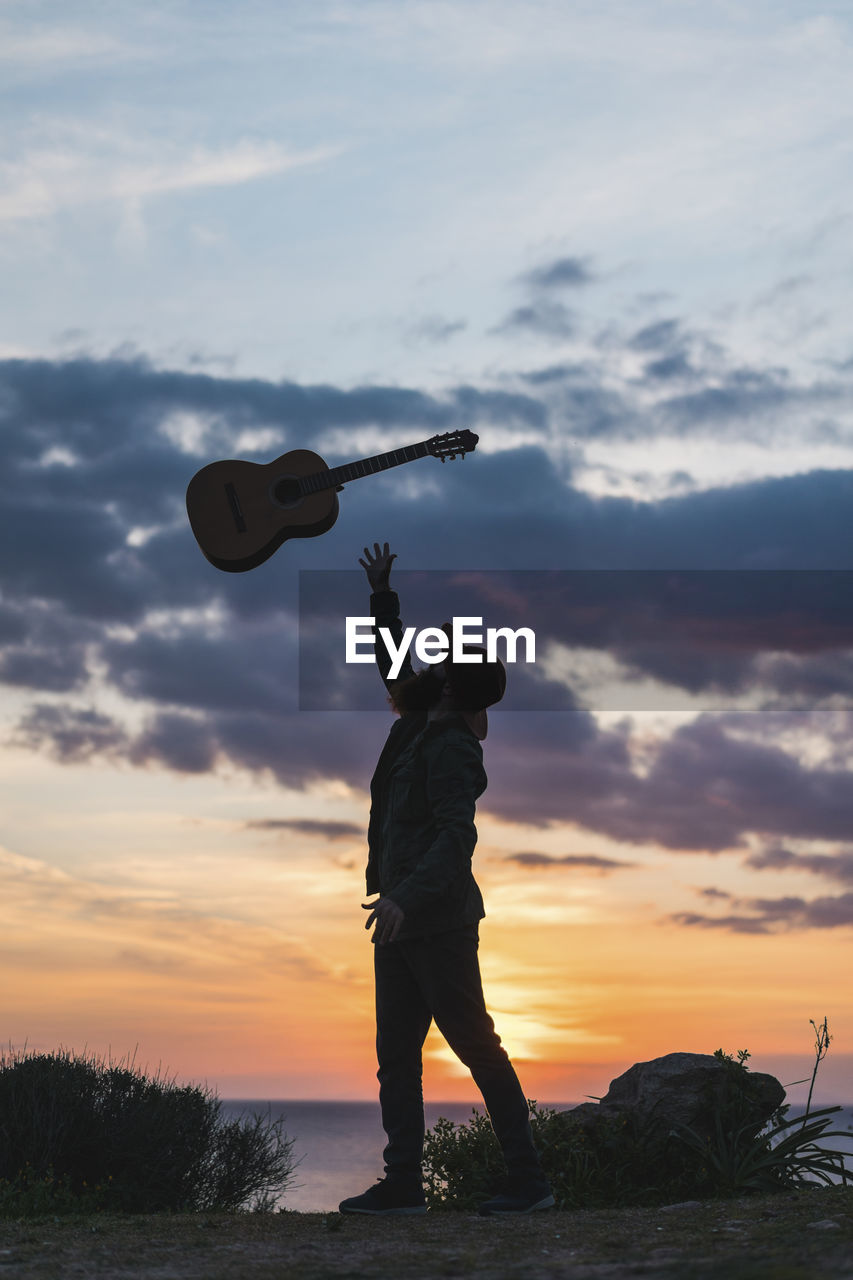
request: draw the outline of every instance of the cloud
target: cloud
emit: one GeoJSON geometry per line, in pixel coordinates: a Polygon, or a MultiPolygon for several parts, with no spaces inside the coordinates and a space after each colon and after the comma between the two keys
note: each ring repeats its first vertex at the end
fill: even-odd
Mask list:
{"type": "Polygon", "coordinates": [[[663,381],[671,379],[686,378],[692,376],[695,371],[684,351],[679,351],[648,362],[644,368],[645,376],[654,380],[663,381]]]}
{"type": "Polygon", "coordinates": [[[412,343],[423,343],[444,344],[457,334],[464,331],[468,326],[465,320],[449,320],[437,315],[429,315],[407,325],[405,332],[406,340],[412,343]]]}
{"type": "Polygon", "coordinates": [[[794,386],[785,371],[766,371],[742,368],[730,370],[701,389],[664,400],[659,407],[668,426],[681,434],[711,422],[721,425],[737,422],[740,428],[753,420],[784,409],[801,406],[814,408],[838,403],[842,393],[836,385],[814,384],[803,387],[794,386]]]}
{"type": "Polygon", "coordinates": [[[21,718],[11,738],[13,745],[27,747],[34,750],[45,750],[54,758],[64,763],[77,763],[97,757],[117,759],[129,751],[130,737],[123,727],[111,718],[92,709],[41,703],[36,703],[21,718]]]}
{"type": "MultiPolygon", "coordinates": [[[[0,454],[7,486],[0,520],[5,556],[0,581],[0,670],[9,684],[35,692],[17,727],[17,741],[69,763],[100,757],[192,774],[230,765],[268,774],[297,789],[331,777],[363,789],[389,724],[380,688],[375,693],[376,717],[356,712],[298,712],[299,621],[296,570],[352,568],[366,541],[390,535],[401,566],[419,570],[476,567],[490,573],[459,578],[459,600],[485,599],[515,625],[507,600],[537,601],[543,642],[608,654],[625,673],[695,694],[761,691],[813,702],[849,694],[852,608],[847,576],[853,547],[853,483],[849,471],[817,472],[694,493],[656,503],[594,498],[579,490],[548,450],[552,409],[532,382],[527,391],[468,385],[433,394],[405,386],[315,386],[154,369],[142,359],[80,359],[67,361],[11,360],[0,363],[0,454]],[[223,575],[206,563],[190,535],[184,507],[185,484],[203,461],[237,452],[262,461],[293,446],[314,447],[333,464],[449,429],[470,422],[487,445],[489,428],[530,432],[535,444],[480,449],[470,458],[443,466],[428,458],[346,486],[337,525],[326,536],[285,545],[270,562],[247,575],[223,575]],[[537,600],[532,570],[565,573],[564,590],[537,600]],[[520,596],[508,568],[522,572],[526,585],[520,596]],[[794,573],[756,573],[768,565],[794,573]]],[[[844,767],[808,766],[772,740],[773,711],[758,711],[737,723],[707,716],[645,749],[642,770],[633,758],[630,728],[603,728],[568,684],[515,672],[516,688],[562,710],[523,714],[497,709],[488,746],[490,786],[483,803],[501,818],[537,825],[571,822],[630,844],[657,842],[668,848],[742,849],[752,834],[770,841],[809,839],[845,840],[853,822],[850,776],[844,767]]],[[[445,618],[438,589],[422,578],[403,601],[407,613],[445,618]]],[[[332,690],[348,677],[322,626],[313,640],[332,690]]],[[[596,388],[577,387],[579,419],[607,430],[596,388]]],[[[330,582],[326,609],[339,614],[343,599],[330,582]]]]}
{"type": "Polygon", "coordinates": [[[563,339],[573,337],[577,331],[577,320],[574,312],[562,303],[546,299],[541,299],[520,306],[510,311],[493,331],[499,334],[526,331],[551,339],[563,339]]]}
{"type": "Polygon", "coordinates": [[[364,838],[364,828],[354,823],[343,821],[312,819],[260,819],[247,821],[244,825],[246,829],[279,832],[294,832],[302,835],[315,836],[328,840],[336,840],[352,838],[364,838]]]}
{"type": "Polygon", "coordinates": [[[763,934],[814,929],[826,929],[843,928],[853,925],[853,891],[835,897],[827,896],[808,901],[801,897],[791,896],[774,899],[751,899],[745,905],[752,914],[734,914],[718,917],[686,912],[672,914],[668,919],[683,926],[722,930],[736,933],[763,934]]]}
{"type": "Polygon", "coordinates": [[[5,164],[5,192],[0,198],[0,222],[39,219],[56,215],[61,211],[94,203],[112,202],[136,208],[140,202],[158,196],[215,187],[235,186],[282,174],[293,169],[322,164],[336,153],[331,147],[321,147],[300,151],[275,140],[242,139],[225,146],[184,149],[161,139],[147,148],[123,138],[98,131],[81,130],[78,134],[70,125],[58,126],[47,136],[31,145],[29,150],[5,164]]]}
{"type": "Polygon", "coordinates": [[[810,873],[843,883],[853,883],[853,850],[841,850],[832,854],[817,854],[797,853],[781,845],[776,844],[766,846],[748,857],[743,864],[753,869],[763,870],[768,869],[810,873]]]}
{"type": "MultiPolygon", "coordinates": [[[[339,967],[327,963],[306,944],[283,936],[280,930],[196,910],[177,897],[165,896],[154,899],[136,889],[125,889],[72,875],[38,859],[22,856],[0,847],[0,891],[5,905],[7,944],[11,955],[22,939],[38,938],[40,951],[49,953],[45,962],[53,967],[75,967],[79,950],[73,943],[81,920],[87,921],[87,942],[92,951],[102,953],[102,962],[135,970],[172,972],[177,966],[183,977],[196,977],[211,988],[210,999],[222,999],[223,971],[262,966],[266,973],[296,973],[300,979],[340,981],[348,977],[339,967]],[[116,923],[120,924],[124,946],[116,951],[116,923]]],[[[232,998],[245,999],[245,991],[232,998]]],[[[86,967],[93,962],[87,954],[86,967]]]]}
{"type": "Polygon", "coordinates": [[[618,869],[636,867],[638,863],[593,855],[576,855],[554,856],[535,851],[507,854],[503,860],[522,866],[546,869],[566,868],[575,869],[587,869],[604,873],[618,869]]]}
{"type": "Polygon", "coordinates": [[[848,770],[806,766],[778,746],[734,738],[706,715],[678,729],[656,747],[641,774],[632,764],[627,731],[591,731],[571,742],[572,731],[562,715],[543,714],[515,719],[491,746],[489,771],[493,784],[485,800],[492,812],[508,820],[543,825],[570,821],[625,844],[656,843],[666,848],[715,852],[744,847],[748,834],[809,839],[844,839],[853,827],[853,791],[848,770]]]}
{"type": "Polygon", "coordinates": [[[672,923],[691,928],[718,929],[734,933],[755,934],[765,934],[770,932],[766,922],[756,917],[731,915],[724,917],[712,917],[692,912],[680,912],[669,915],[668,920],[672,923]]]}
{"type": "Polygon", "coordinates": [[[670,318],[650,323],[634,333],[627,345],[632,349],[643,352],[650,351],[671,350],[673,346],[682,341],[680,322],[676,319],[670,318]]]}
{"type": "Polygon", "coordinates": [[[597,278],[588,265],[588,259],[576,257],[562,257],[525,273],[521,278],[526,284],[535,289],[545,290],[582,287],[593,283],[597,278]]]}

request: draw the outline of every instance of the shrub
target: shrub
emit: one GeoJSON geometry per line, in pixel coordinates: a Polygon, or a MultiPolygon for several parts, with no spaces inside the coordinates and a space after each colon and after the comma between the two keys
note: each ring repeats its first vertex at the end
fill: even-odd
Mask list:
{"type": "MultiPolygon", "coordinates": [[[[640,1125],[630,1113],[601,1116],[593,1131],[572,1117],[570,1112],[541,1107],[533,1100],[529,1101],[531,1126],[544,1171],[550,1182],[559,1207],[564,1209],[664,1203],[680,1196],[685,1176],[685,1150],[676,1148],[658,1127],[640,1125]]],[[[475,1111],[468,1122],[459,1126],[442,1117],[426,1135],[424,1167],[425,1190],[430,1208],[472,1210],[499,1188],[505,1172],[501,1153],[487,1116],[475,1111]]]]}
{"type": "MultiPolygon", "coordinates": [[[[768,1127],[755,1120],[754,1089],[745,1062],[749,1054],[742,1051],[737,1061],[718,1050],[717,1055],[727,1066],[727,1078],[715,1101],[713,1132],[703,1135],[682,1127],[671,1129],[655,1121],[643,1121],[629,1110],[595,1116],[595,1123],[530,1102],[531,1129],[559,1208],[592,1208],[663,1204],[694,1197],[720,1197],[789,1189],[812,1181],[847,1181],[843,1153],[818,1147],[817,1140],[844,1135],[826,1131],[837,1106],[788,1120],[785,1105],[775,1113],[768,1127]]],[[[503,1160],[488,1118],[474,1110],[470,1121],[459,1126],[442,1117],[426,1136],[424,1168],[427,1199],[431,1208],[472,1210],[499,1187],[503,1174],[503,1160]]]]}
{"type": "Polygon", "coordinates": [[[283,1133],[282,1122],[256,1115],[226,1122],[221,1115],[221,1102],[209,1091],[196,1086],[180,1086],[158,1074],[149,1078],[130,1065],[61,1050],[52,1054],[0,1053],[0,1216],[19,1216],[30,1213],[106,1210],[133,1212],[264,1209],[285,1189],[293,1177],[292,1141],[283,1133]]]}
{"type": "MultiPolygon", "coordinates": [[[[711,1134],[701,1135],[682,1125],[672,1136],[697,1158],[711,1194],[730,1195],[788,1190],[814,1182],[829,1184],[838,1179],[847,1183],[844,1151],[818,1146],[818,1139],[848,1136],[842,1132],[829,1130],[832,1115],[842,1109],[838,1105],[810,1112],[811,1088],[805,1116],[788,1118],[788,1104],[778,1107],[767,1126],[756,1124],[751,1106],[753,1095],[746,1060],[750,1055],[745,1051],[739,1052],[737,1061],[719,1049],[715,1055],[724,1063],[729,1073],[728,1087],[714,1116],[714,1129],[711,1134]]],[[[824,1044],[818,1043],[815,1070],[826,1050],[824,1044]]]]}

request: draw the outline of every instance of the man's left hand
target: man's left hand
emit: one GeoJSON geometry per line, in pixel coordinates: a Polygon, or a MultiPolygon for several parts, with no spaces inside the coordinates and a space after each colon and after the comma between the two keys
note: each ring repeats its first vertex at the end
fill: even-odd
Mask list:
{"type": "Polygon", "coordinates": [[[368,930],[375,921],[375,927],[371,942],[381,944],[392,942],[396,939],[404,920],[404,911],[390,898],[381,897],[374,902],[362,904],[363,909],[371,911],[364,928],[368,930]]]}

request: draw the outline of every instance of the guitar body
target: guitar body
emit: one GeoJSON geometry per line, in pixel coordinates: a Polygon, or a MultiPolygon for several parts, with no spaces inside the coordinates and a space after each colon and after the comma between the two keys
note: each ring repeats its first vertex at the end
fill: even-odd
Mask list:
{"type": "Polygon", "coordinates": [[[293,450],[265,465],[241,460],[218,461],[205,466],[191,479],[185,496],[190,525],[203,554],[215,567],[228,572],[243,572],[262,564],[286,539],[318,536],[331,528],[339,514],[337,492],[345,483],[430,455],[444,462],[474,451],[479,438],[468,429],[436,435],[424,441],[330,469],[321,457],[308,449],[293,450]]]}
{"type": "Polygon", "coordinates": [[[328,470],[327,464],[314,452],[300,449],[288,452],[266,465],[242,460],[217,461],[202,468],[191,480],[186,495],[187,510],[192,530],[205,557],[217,568],[231,572],[245,571],[265,562],[286,539],[318,536],[331,528],[340,513],[338,499],[334,487],[301,496],[296,482],[299,478],[328,470]]]}

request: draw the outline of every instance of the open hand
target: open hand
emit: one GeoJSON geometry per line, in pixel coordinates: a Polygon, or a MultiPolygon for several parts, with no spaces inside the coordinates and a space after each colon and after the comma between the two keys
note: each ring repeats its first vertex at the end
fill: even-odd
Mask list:
{"type": "Polygon", "coordinates": [[[362,903],[363,909],[371,911],[364,928],[368,929],[376,922],[371,941],[381,945],[395,940],[404,921],[404,914],[402,910],[392,899],[381,897],[372,903],[362,903]]]}
{"type": "Polygon", "coordinates": [[[372,555],[368,548],[364,548],[365,559],[359,558],[359,562],[365,570],[371,587],[373,591],[388,590],[391,564],[396,557],[396,553],[389,553],[389,545],[387,540],[381,550],[378,542],[374,542],[374,554],[372,555]]]}

